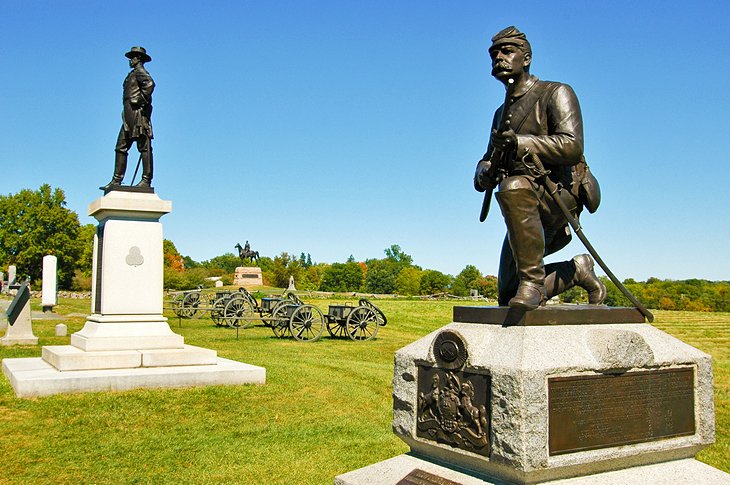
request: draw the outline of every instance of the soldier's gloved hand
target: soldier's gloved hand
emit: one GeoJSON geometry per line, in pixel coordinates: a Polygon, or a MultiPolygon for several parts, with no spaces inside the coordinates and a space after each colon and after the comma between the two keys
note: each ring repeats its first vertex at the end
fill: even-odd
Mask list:
{"type": "Polygon", "coordinates": [[[497,149],[503,151],[507,151],[511,150],[516,149],[517,145],[517,136],[515,132],[511,129],[500,133],[496,130],[492,130],[491,139],[491,144],[497,149]]]}
{"type": "Polygon", "coordinates": [[[488,160],[480,160],[477,165],[474,177],[474,186],[476,190],[480,192],[484,192],[487,188],[496,186],[493,182],[492,178],[489,175],[489,171],[491,167],[491,162],[488,160]]]}

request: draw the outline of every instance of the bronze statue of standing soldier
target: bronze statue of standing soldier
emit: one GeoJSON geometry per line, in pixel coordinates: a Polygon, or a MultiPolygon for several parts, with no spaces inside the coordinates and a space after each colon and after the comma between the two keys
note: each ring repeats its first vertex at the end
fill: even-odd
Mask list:
{"type": "Polygon", "coordinates": [[[129,60],[130,71],[123,83],[123,97],[122,126],[119,133],[115,149],[115,164],[113,177],[108,184],[99,188],[106,192],[121,184],[126,171],[128,152],[132,145],[136,142],[143,171],[141,180],[135,187],[150,188],[153,175],[153,160],[151,142],[153,135],[151,120],[152,108],[152,96],[155,86],[153,79],[143,65],[152,60],[143,47],[133,47],[125,55],[129,60]]]}
{"type": "Polygon", "coordinates": [[[493,76],[505,85],[507,92],[505,103],[496,110],[487,151],[477,165],[474,181],[476,190],[486,192],[482,220],[486,217],[492,190],[498,188],[496,196],[507,227],[507,235],[503,243],[498,278],[498,299],[500,305],[529,310],[535,309],[551,298],[577,285],[586,289],[590,304],[601,304],[606,296],[606,288],[593,272],[594,260],[587,254],[581,254],[571,260],[544,265],[544,257],[564,248],[571,239],[567,218],[557,205],[554,197],[559,197],[571,215],[577,218],[584,206],[594,213],[600,198],[597,183],[588,170],[583,154],[583,126],[579,103],[571,87],[563,83],[542,81],[530,73],[532,54],[531,47],[525,35],[514,27],[509,27],[494,35],[489,50],[493,76]],[[558,186],[558,192],[552,195],[546,191],[545,176],[558,186]]]}

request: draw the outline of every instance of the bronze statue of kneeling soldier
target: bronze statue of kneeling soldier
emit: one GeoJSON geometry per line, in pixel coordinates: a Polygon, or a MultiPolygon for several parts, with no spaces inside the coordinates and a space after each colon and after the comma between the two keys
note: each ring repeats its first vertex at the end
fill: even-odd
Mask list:
{"type": "Polygon", "coordinates": [[[491,74],[507,88],[505,104],[496,110],[487,151],[477,165],[474,181],[476,190],[486,192],[481,221],[486,217],[493,188],[499,188],[496,197],[508,229],[501,254],[498,278],[498,305],[528,310],[535,309],[551,298],[577,285],[586,289],[590,304],[602,304],[606,296],[606,288],[594,272],[594,260],[587,254],[577,255],[572,260],[544,265],[544,257],[564,248],[571,239],[567,218],[556,202],[557,196],[575,219],[585,206],[592,213],[597,207],[600,196],[597,183],[587,168],[583,154],[583,129],[581,112],[577,98],[571,87],[563,83],[542,81],[530,73],[532,54],[531,47],[525,35],[514,27],[509,27],[494,35],[489,51],[491,59],[491,74]],[[559,189],[554,193],[548,193],[547,182],[559,189]]]}
{"type": "Polygon", "coordinates": [[[143,65],[152,60],[143,47],[133,47],[125,55],[129,60],[130,71],[123,82],[123,99],[122,124],[118,137],[115,149],[115,163],[113,177],[107,185],[99,187],[106,192],[121,185],[126,171],[128,152],[132,145],[136,142],[143,170],[141,180],[135,187],[150,188],[153,175],[153,161],[151,141],[153,137],[153,133],[151,121],[152,107],[152,96],[155,86],[153,79],[143,65]]]}

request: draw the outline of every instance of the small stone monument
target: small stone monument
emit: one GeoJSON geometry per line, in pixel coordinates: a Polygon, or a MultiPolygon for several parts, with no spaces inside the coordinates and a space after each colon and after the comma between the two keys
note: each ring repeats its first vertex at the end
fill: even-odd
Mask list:
{"type": "Polygon", "coordinates": [[[66,336],[67,334],[67,326],[64,324],[60,323],[55,326],[55,335],[58,336],[66,336]]]}
{"type": "Polygon", "coordinates": [[[234,285],[246,287],[262,286],[263,284],[262,271],[260,267],[237,267],[234,276],[234,285]]]}
{"type": "Polygon", "coordinates": [[[0,339],[0,344],[4,346],[17,345],[36,345],[39,339],[33,334],[32,327],[30,304],[30,288],[27,282],[21,285],[9,307],[6,313],[7,319],[7,330],[5,336],[0,339]]]}
{"type": "Polygon", "coordinates": [[[16,272],[17,270],[15,265],[10,265],[8,268],[8,288],[12,287],[10,286],[16,284],[16,272]]]}
{"type": "Polygon", "coordinates": [[[42,284],[42,308],[44,312],[51,312],[57,304],[57,257],[53,255],[47,255],[43,257],[42,284]]]}
{"type": "Polygon", "coordinates": [[[287,291],[296,291],[296,289],[293,275],[290,275],[289,280],[287,291]]]}

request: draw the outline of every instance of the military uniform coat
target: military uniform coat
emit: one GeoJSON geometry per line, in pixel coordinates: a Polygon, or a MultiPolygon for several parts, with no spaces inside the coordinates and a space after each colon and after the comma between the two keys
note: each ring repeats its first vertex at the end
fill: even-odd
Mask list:
{"type": "Polygon", "coordinates": [[[128,138],[134,139],[143,134],[152,140],[153,134],[151,122],[152,104],[152,94],[155,84],[151,76],[141,63],[132,69],[125,79],[123,85],[123,110],[122,114],[123,126],[122,128],[128,138]]]}
{"type": "MultiPolygon", "coordinates": [[[[551,171],[550,177],[556,182],[560,182],[568,189],[573,181],[573,167],[583,160],[583,127],[581,111],[576,95],[569,85],[556,82],[541,81],[532,75],[533,83],[520,91],[514,93],[510,103],[509,111],[510,125],[517,135],[517,149],[512,158],[512,163],[507,168],[507,175],[522,175],[520,160],[529,152],[538,155],[544,166],[551,171]]],[[[493,120],[492,129],[499,129],[503,109],[501,105],[496,111],[493,120]]],[[[493,149],[490,143],[483,159],[489,159],[493,149]]]]}

